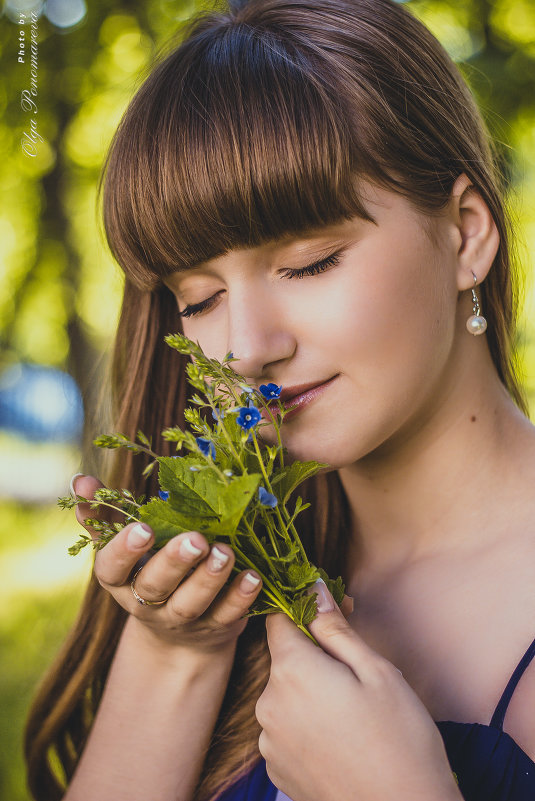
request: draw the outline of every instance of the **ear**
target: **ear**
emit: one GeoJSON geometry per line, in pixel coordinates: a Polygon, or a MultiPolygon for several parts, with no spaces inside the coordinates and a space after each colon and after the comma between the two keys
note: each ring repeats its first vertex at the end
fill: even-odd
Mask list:
{"type": "Polygon", "coordinates": [[[450,205],[452,216],[460,237],[460,242],[457,253],[458,264],[457,277],[457,284],[460,291],[471,289],[474,285],[473,273],[476,277],[479,285],[486,277],[491,267],[499,247],[500,240],[498,231],[494,220],[486,203],[464,172],[456,180],[453,186],[450,201],[450,205]]]}

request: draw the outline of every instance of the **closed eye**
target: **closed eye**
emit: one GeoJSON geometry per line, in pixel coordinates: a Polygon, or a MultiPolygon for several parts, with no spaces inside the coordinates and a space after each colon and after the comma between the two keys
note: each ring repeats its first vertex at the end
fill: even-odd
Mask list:
{"type": "Polygon", "coordinates": [[[283,271],[283,275],[287,278],[301,278],[318,274],[323,272],[339,263],[340,259],[340,253],[334,253],[323,260],[299,269],[292,269],[288,268],[283,271]]]}
{"type": "MultiPolygon", "coordinates": [[[[298,269],[285,268],[282,272],[283,276],[289,279],[298,278],[298,279],[319,274],[340,263],[340,253],[334,253],[322,260],[298,269]]],[[[184,317],[191,317],[206,311],[214,305],[218,296],[226,290],[221,290],[209,298],[196,304],[191,304],[187,306],[181,311],[178,312],[179,316],[184,317]]]]}
{"type": "Polygon", "coordinates": [[[216,302],[217,298],[224,290],[221,290],[209,298],[196,304],[191,304],[187,306],[181,311],[179,309],[178,313],[180,317],[190,317],[199,314],[204,311],[210,308],[216,302]]]}

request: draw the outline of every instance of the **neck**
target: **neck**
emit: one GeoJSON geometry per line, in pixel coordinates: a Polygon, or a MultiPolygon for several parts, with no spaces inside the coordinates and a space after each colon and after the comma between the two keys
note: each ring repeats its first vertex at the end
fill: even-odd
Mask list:
{"type": "Polygon", "coordinates": [[[515,493],[521,491],[520,485],[535,481],[535,429],[517,408],[498,378],[488,355],[480,364],[478,375],[471,371],[447,393],[447,400],[439,410],[422,417],[420,413],[412,431],[410,424],[396,443],[390,442],[358,462],[338,471],[349,502],[354,535],[349,550],[349,580],[355,582],[357,573],[387,573],[419,560],[457,550],[458,554],[489,544],[499,528],[497,517],[503,513],[505,525],[509,513],[507,500],[514,502],[515,493]],[[533,456],[527,461],[532,467],[524,473],[518,468],[528,451],[533,456]]]}

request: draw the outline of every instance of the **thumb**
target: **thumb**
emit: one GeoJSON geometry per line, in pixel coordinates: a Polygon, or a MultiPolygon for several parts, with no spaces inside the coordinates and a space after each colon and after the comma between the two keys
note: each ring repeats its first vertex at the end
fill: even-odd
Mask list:
{"type": "Polygon", "coordinates": [[[307,626],[321,648],[331,656],[348,665],[359,678],[377,658],[378,654],[366,644],[362,638],[352,629],[322,579],[318,579],[310,590],[310,594],[317,592],[317,617],[307,626]]]}

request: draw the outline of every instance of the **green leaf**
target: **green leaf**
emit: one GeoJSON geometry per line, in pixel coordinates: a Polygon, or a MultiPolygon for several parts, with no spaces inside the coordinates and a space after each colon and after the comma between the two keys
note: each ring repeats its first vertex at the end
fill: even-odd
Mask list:
{"type": "Polygon", "coordinates": [[[77,555],[81,549],[88,545],[92,543],[92,538],[87,534],[82,534],[78,541],[73,545],[68,548],[69,555],[77,555]]]}
{"type": "Polygon", "coordinates": [[[218,511],[217,492],[222,485],[215,471],[208,467],[201,471],[192,471],[190,467],[196,467],[198,463],[198,457],[185,457],[181,458],[169,457],[162,457],[158,458],[159,466],[159,482],[162,489],[172,493],[171,503],[185,515],[213,517],[218,511]]]}
{"type": "Polygon", "coordinates": [[[206,431],[207,427],[200,415],[199,410],[194,408],[186,408],[184,412],[184,416],[185,420],[189,423],[193,430],[199,433],[206,431]]]}
{"type": "Polygon", "coordinates": [[[77,505],[77,500],[70,496],[62,497],[57,499],[57,503],[60,508],[65,509],[70,509],[77,505]]]}
{"type": "Polygon", "coordinates": [[[197,364],[191,363],[186,364],[186,370],[188,378],[188,381],[192,387],[203,392],[206,390],[206,383],[204,375],[202,371],[197,364]]]}
{"type": "Polygon", "coordinates": [[[310,588],[320,576],[318,569],[314,565],[308,564],[301,564],[294,562],[287,565],[286,576],[289,585],[281,585],[284,590],[291,590],[295,591],[310,588]]]}
{"type": "Polygon", "coordinates": [[[331,579],[323,568],[318,568],[319,575],[325,582],[334,599],[338,606],[341,604],[345,593],[345,585],[340,576],[335,579],[331,579]]]}
{"type": "Polygon", "coordinates": [[[139,454],[142,450],[140,446],[134,443],[121,433],[117,433],[112,435],[101,435],[93,440],[93,444],[98,447],[112,449],[125,448],[139,454]]]}
{"type": "Polygon", "coordinates": [[[218,531],[229,536],[234,534],[246,508],[259,485],[261,478],[260,474],[245,475],[233,478],[228,485],[224,485],[216,471],[208,466],[204,470],[192,471],[189,467],[195,467],[198,460],[194,457],[175,458],[169,457],[162,457],[158,460],[160,465],[159,481],[162,489],[170,492],[168,504],[181,514],[181,519],[185,520],[188,516],[195,519],[204,518],[210,525],[211,530],[215,530],[214,525],[214,518],[218,519],[218,531]]]}
{"type": "Polygon", "coordinates": [[[185,525],[185,520],[183,516],[172,508],[170,504],[160,499],[154,498],[139,510],[139,516],[141,520],[151,526],[155,535],[155,547],[159,548],[167,542],[171,538],[181,533],[192,530],[196,526],[185,525]]]}
{"type": "Polygon", "coordinates": [[[232,411],[227,413],[223,419],[220,419],[220,425],[224,427],[233,443],[239,446],[241,446],[243,430],[236,422],[236,414],[232,411]]]}
{"type": "Polygon", "coordinates": [[[308,503],[303,504],[302,498],[299,496],[296,501],[294,511],[289,521],[288,522],[288,526],[294,523],[297,516],[303,511],[309,508],[312,504],[308,503]]]}
{"type": "Polygon", "coordinates": [[[157,463],[156,461],[153,461],[146,466],[142,472],[142,477],[147,477],[151,475],[157,463]]]}
{"type": "Polygon", "coordinates": [[[327,467],[327,465],[314,461],[302,462],[297,461],[285,467],[282,471],[277,472],[277,475],[272,478],[271,483],[274,493],[281,504],[286,504],[292,492],[305,480],[316,474],[323,468],[327,467]]]}
{"type": "Polygon", "coordinates": [[[167,428],[162,431],[162,435],[163,439],[167,441],[172,441],[180,444],[185,440],[186,436],[185,432],[177,426],[173,427],[167,428]]]}
{"type": "Polygon", "coordinates": [[[261,474],[250,474],[240,476],[232,479],[231,483],[227,486],[219,493],[219,512],[221,516],[221,526],[224,533],[231,535],[235,533],[238,526],[249,503],[256,492],[262,478],[261,474]]]}
{"type": "Polygon", "coordinates": [[[314,620],[317,614],[317,608],[316,593],[312,593],[311,595],[304,595],[294,600],[290,606],[290,610],[295,621],[299,624],[306,626],[314,620]]]}
{"type": "Polygon", "coordinates": [[[137,433],[137,438],[141,443],[149,448],[151,447],[151,444],[149,440],[145,434],[140,430],[137,433]]]}
{"type": "Polygon", "coordinates": [[[270,603],[271,602],[263,600],[260,595],[257,602],[251,606],[248,612],[244,617],[251,617],[261,615],[266,615],[270,614],[279,613],[282,611],[280,607],[270,603]]]}
{"type": "Polygon", "coordinates": [[[300,551],[299,547],[296,543],[292,542],[289,551],[285,555],[281,555],[278,557],[272,557],[271,561],[275,566],[283,571],[287,570],[287,565],[295,560],[295,558],[300,551]]]}

